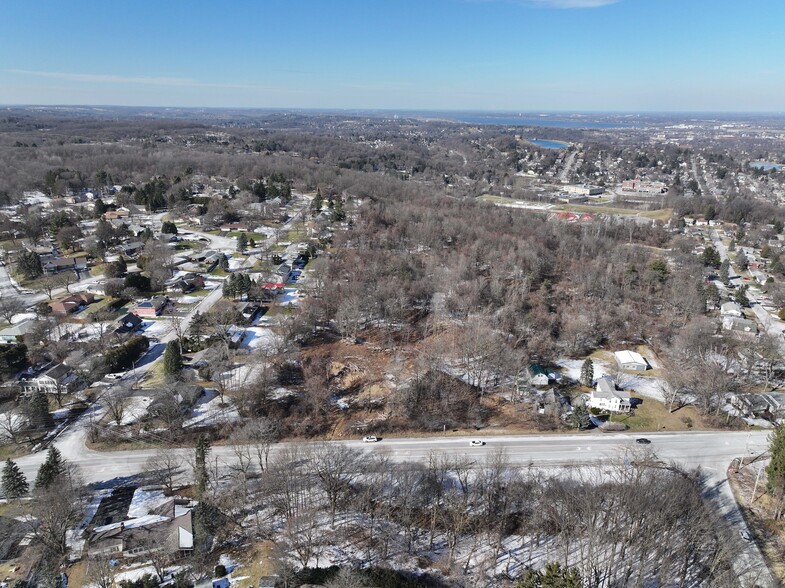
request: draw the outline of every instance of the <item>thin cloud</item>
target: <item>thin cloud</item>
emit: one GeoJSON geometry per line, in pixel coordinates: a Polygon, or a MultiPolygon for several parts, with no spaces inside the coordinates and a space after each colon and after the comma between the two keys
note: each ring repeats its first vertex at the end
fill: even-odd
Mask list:
{"type": "Polygon", "coordinates": [[[613,4],[615,4],[621,0],[529,0],[528,3],[536,5],[548,6],[558,8],[596,8],[613,4]]]}
{"type": "Polygon", "coordinates": [[[462,1],[472,3],[505,2],[511,4],[530,6],[536,6],[548,8],[558,8],[563,9],[576,8],[580,9],[597,8],[614,4],[623,0],[464,0],[462,1]]]}
{"type": "Polygon", "coordinates": [[[97,83],[143,85],[178,87],[203,87],[257,89],[261,87],[249,85],[212,83],[200,82],[191,78],[171,77],[139,76],[127,76],[96,74],[60,72],[25,70],[11,69],[7,72],[15,74],[80,82],[97,83]]]}

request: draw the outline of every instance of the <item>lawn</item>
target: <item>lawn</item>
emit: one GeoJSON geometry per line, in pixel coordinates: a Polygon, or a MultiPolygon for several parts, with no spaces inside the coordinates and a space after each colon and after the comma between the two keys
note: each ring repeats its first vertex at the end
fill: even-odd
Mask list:
{"type": "Polygon", "coordinates": [[[684,431],[703,428],[701,424],[701,418],[697,410],[692,407],[684,407],[670,414],[663,403],[651,398],[632,395],[632,398],[639,398],[642,402],[634,410],[632,415],[614,415],[612,421],[628,425],[632,431],[684,431]]]}

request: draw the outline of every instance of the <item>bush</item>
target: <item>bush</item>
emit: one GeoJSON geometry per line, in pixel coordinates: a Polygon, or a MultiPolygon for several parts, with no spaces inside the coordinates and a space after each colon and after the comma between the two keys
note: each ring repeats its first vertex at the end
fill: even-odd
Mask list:
{"type": "Polygon", "coordinates": [[[215,566],[214,575],[215,578],[221,578],[227,575],[227,571],[225,566],[223,564],[219,564],[215,566]]]}
{"type": "Polygon", "coordinates": [[[126,275],[124,283],[124,288],[134,288],[139,291],[143,292],[147,292],[151,291],[151,282],[150,278],[140,273],[136,272],[126,275]]]}
{"type": "Polygon", "coordinates": [[[134,335],[123,345],[111,349],[107,351],[104,357],[106,366],[109,372],[115,372],[131,368],[133,364],[149,347],[149,341],[146,336],[138,335],[134,335]]]}

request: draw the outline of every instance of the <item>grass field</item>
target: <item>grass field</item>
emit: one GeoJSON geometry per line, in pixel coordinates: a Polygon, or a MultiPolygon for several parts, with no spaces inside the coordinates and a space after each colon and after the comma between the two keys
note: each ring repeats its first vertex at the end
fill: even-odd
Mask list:
{"type": "Polygon", "coordinates": [[[672,216],[673,210],[669,208],[650,211],[611,207],[607,206],[581,205],[553,204],[514,200],[497,196],[487,194],[479,197],[478,200],[496,204],[520,205],[522,210],[529,210],[534,212],[543,211],[565,212],[599,214],[618,216],[635,216],[657,220],[666,221],[672,216]],[[532,206],[532,208],[525,208],[525,206],[532,206]]]}

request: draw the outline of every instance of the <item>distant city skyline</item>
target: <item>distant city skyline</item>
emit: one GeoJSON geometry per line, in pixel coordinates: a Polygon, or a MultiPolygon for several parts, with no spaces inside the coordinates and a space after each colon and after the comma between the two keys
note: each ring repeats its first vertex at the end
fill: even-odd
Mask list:
{"type": "Polygon", "coordinates": [[[727,0],[403,0],[392,2],[341,0],[233,1],[226,6],[206,1],[138,1],[133,4],[79,0],[70,3],[44,0],[2,3],[0,10],[0,104],[414,110],[426,111],[769,112],[785,111],[785,37],[780,31],[785,5],[781,0],[759,0],[753,3],[727,0]]]}

